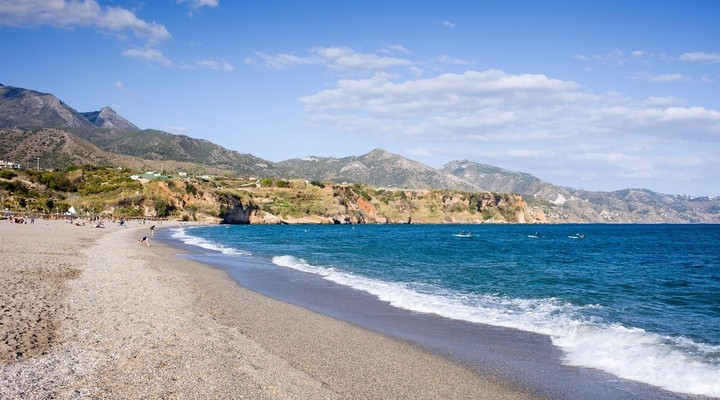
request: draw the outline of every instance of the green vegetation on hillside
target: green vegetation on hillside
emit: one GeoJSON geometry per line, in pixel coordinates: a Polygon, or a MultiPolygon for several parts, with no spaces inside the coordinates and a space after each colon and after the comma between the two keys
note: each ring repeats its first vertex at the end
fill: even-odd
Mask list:
{"type": "Polygon", "coordinates": [[[81,166],[47,171],[27,170],[0,170],[0,208],[7,212],[61,214],[73,207],[80,216],[172,218],[190,220],[220,221],[231,214],[240,215],[242,223],[405,223],[409,222],[420,223],[534,222],[539,219],[527,212],[527,207],[520,196],[445,190],[423,191],[382,189],[362,184],[339,185],[328,182],[263,178],[256,180],[240,179],[227,176],[203,179],[182,177],[149,179],[133,179],[133,171],[123,168],[92,166],[81,166]]]}

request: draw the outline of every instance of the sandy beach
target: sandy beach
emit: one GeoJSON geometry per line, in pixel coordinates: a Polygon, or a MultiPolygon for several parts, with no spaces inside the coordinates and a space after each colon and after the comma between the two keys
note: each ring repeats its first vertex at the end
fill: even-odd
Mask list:
{"type": "Polygon", "coordinates": [[[66,222],[37,220],[34,224],[0,224],[3,248],[0,260],[0,370],[0,399],[80,399],[88,398],[201,399],[533,399],[532,395],[518,388],[432,354],[417,347],[298,307],[280,302],[240,287],[220,270],[177,256],[178,250],[154,242],[148,226],[132,222],[125,228],[110,223],[103,229],[72,225],[66,222]],[[137,240],[150,235],[150,246],[137,240]]]}

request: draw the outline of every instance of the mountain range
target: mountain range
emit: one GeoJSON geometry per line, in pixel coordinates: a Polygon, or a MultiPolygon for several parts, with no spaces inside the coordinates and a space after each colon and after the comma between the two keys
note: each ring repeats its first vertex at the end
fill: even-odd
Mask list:
{"type": "Polygon", "coordinates": [[[452,161],[439,170],[378,148],[364,155],[339,158],[314,156],[287,160],[277,163],[248,154],[227,149],[208,141],[151,129],[140,129],[107,106],[98,111],[78,112],[51,94],[0,84],[0,159],[20,163],[28,167],[57,168],[82,164],[118,165],[140,170],[147,169],[187,172],[197,174],[230,174],[249,177],[299,178],[318,181],[361,183],[389,189],[425,190],[446,189],[476,192],[514,193],[523,195],[529,205],[541,208],[551,222],[630,222],[653,223],[720,223],[720,199],[663,194],[644,189],[631,189],[609,192],[588,191],[555,185],[544,181],[528,173],[512,171],[467,160],[452,161]]]}

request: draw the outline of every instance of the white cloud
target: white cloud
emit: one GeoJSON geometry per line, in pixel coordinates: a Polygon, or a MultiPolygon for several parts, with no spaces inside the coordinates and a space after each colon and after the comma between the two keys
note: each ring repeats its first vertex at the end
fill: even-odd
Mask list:
{"type": "Polygon", "coordinates": [[[384,115],[402,118],[406,116],[427,116],[426,112],[432,112],[440,116],[461,113],[468,113],[464,116],[476,115],[489,108],[496,110],[502,105],[512,103],[516,107],[528,102],[548,103],[554,96],[556,101],[572,101],[573,99],[561,100],[567,94],[576,95],[577,84],[548,78],[542,75],[510,75],[497,70],[490,70],[482,72],[469,71],[463,74],[443,74],[432,78],[412,80],[396,83],[383,75],[377,75],[368,79],[338,81],[336,89],[326,90],[301,99],[312,111],[337,110],[348,112],[359,112],[365,115],[384,115]],[[536,95],[529,94],[536,91],[536,95]]]}
{"type": "Polygon", "coordinates": [[[365,70],[384,69],[399,66],[407,66],[412,64],[409,60],[401,58],[391,57],[368,53],[360,53],[347,47],[315,47],[310,52],[320,59],[322,63],[330,67],[342,69],[356,69],[365,70]]]}
{"type": "Polygon", "coordinates": [[[219,6],[219,0],[179,0],[179,3],[190,3],[191,7],[195,9],[198,9],[204,7],[214,8],[219,6]]]}
{"type": "Polygon", "coordinates": [[[577,54],[573,55],[573,58],[585,62],[593,62],[598,63],[604,65],[624,65],[627,60],[625,53],[621,50],[615,50],[605,54],[599,54],[587,55],[577,54]]]}
{"type": "Polygon", "coordinates": [[[657,176],[656,163],[652,158],[643,154],[619,152],[608,152],[571,154],[568,158],[577,162],[603,164],[605,168],[608,168],[615,171],[613,173],[626,178],[652,178],[657,176]]]}
{"type": "Polygon", "coordinates": [[[219,6],[219,0],[177,0],[178,4],[189,4],[190,11],[189,12],[189,16],[193,17],[195,13],[204,7],[215,8],[219,6]]]}
{"type": "Polygon", "coordinates": [[[0,0],[0,26],[20,27],[47,26],[64,29],[87,28],[95,29],[102,32],[114,34],[126,38],[126,32],[131,32],[137,38],[143,41],[144,51],[137,48],[124,50],[122,56],[136,58],[169,67],[173,63],[158,50],[154,48],[159,42],[173,38],[171,34],[163,25],[143,20],[137,17],[132,11],[119,7],[102,7],[94,0],[0,0]]]}
{"type": "Polygon", "coordinates": [[[590,55],[576,54],[572,57],[585,63],[593,63],[603,65],[610,65],[625,66],[628,61],[640,62],[648,65],[652,61],[658,61],[664,63],[670,63],[679,61],[699,63],[720,63],[720,54],[715,53],[697,52],[687,52],[677,56],[672,56],[666,53],[652,54],[641,50],[637,50],[630,52],[629,57],[623,51],[618,49],[605,54],[594,54],[590,55]]]}
{"type": "Polygon", "coordinates": [[[405,54],[410,54],[410,51],[403,46],[398,44],[393,44],[395,45],[389,45],[383,48],[378,51],[379,53],[388,54],[400,53],[405,54]]]}
{"type": "Polygon", "coordinates": [[[230,72],[235,71],[235,67],[226,61],[224,60],[215,60],[210,59],[206,60],[202,60],[197,62],[197,66],[203,69],[207,69],[211,70],[220,71],[230,72]]]}
{"type": "Polygon", "coordinates": [[[107,7],[103,8],[94,0],[75,1],[71,0],[5,0],[0,3],[0,25],[16,27],[37,26],[49,26],[63,28],[77,28],[88,27],[108,32],[119,33],[130,30],[136,36],[154,43],[173,37],[164,26],[153,22],[144,21],[128,10],[118,7],[107,7]]]}
{"type": "Polygon", "coordinates": [[[442,20],[444,21],[441,21],[437,24],[450,28],[455,28],[456,26],[456,24],[452,22],[447,20],[442,20]]]}
{"type": "Polygon", "coordinates": [[[124,91],[124,86],[122,82],[120,81],[118,81],[114,83],[114,87],[119,91],[124,91]]]}
{"type": "MultiPolygon", "coordinates": [[[[293,54],[282,53],[273,56],[257,52],[255,56],[244,59],[246,64],[262,64],[268,68],[281,69],[302,65],[319,65],[334,69],[349,70],[380,70],[400,66],[411,66],[412,62],[407,59],[371,53],[364,53],[358,52],[348,47],[316,47],[309,50],[307,56],[300,56],[293,54]]],[[[395,50],[399,50],[396,46],[395,50]]]]}
{"type": "Polygon", "coordinates": [[[293,67],[299,65],[312,65],[317,63],[309,58],[300,57],[293,54],[278,54],[274,56],[267,55],[259,52],[253,57],[248,57],[244,59],[245,64],[252,65],[263,65],[268,68],[275,69],[284,69],[293,67]]]}
{"type": "Polygon", "coordinates": [[[441,55],[436,58],[436,61],[442,64],[463,65],[468,65],[473,63],[471,61],[455,58],[445,55],[441,55]]]}
{"type": "Polygon", "coordinates": [[[574,82],[564,81],[537,74],[514,75],[497,70],[469,71],[462,74],[442,74],[434,77],[395,82],[389,76],[379,75],[365,79],[346,79],[338,81],[335,88],[324,90],[300,99],[312,120],[331,124],[339,130],[401,136],[406,135],[435,140],[504,143],[528,140],[547,142],[618,139],[633,136],[660,138],[664,140],[688,140],[720,142],[720,112],[702,107],[686,107],[679,99],[665,98],[633,99],[612,93],[602,94],[590,93],[574,82]]]}
{"type": "Polygon", "coordinates": [[[166,58],[161,51],[153,48],[148,48],[144,49],[129,49],[122,52],[123,56],[140,59],[146,61],[168,67],[172,66],[172,61],[166,58]]]}
{"type": "Polygon", "coordinates": [[[642,107],[646,108],[657,107],[671,107],[684,105],[684,101],[680,99],[673,97],[657,97],[653,96],[648,98],[644,100],[640,103],[642,107]]]}
{"type": "Polygon", "coordinates": [[[720,54],[707,53],[703,52],[691,52],[689,53],[685,53],[680,56],[680,60],[690,62],[713,63],[720,63],[720,54]]]}
{"type": "Polygon", "coordinates": [[[580,61],[587,62],[591,61],[591,58],[587,56],[578,54],[576,54],[572,57],[580,61]]]}
{"type": "Polygon", "coordinates": [[[674,74],[663,74],[653,75],[644,71],[638,73],[633,76],[634,79],[643,80],[660,83],[669,82],[673,82],[688,81],[692,79],[684,75],[676,73],[674,74]]]}

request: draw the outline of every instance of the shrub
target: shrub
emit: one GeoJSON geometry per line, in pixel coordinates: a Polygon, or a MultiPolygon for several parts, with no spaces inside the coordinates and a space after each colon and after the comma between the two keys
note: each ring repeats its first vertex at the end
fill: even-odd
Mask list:
{"type": "Polygon", "coordinates": [[[6,179],[9,180],[14,178],[18,175],[15,172],[9,169],[1,169],[0,172],[0,178],[6,179]]]}
{"type": "Polygon", "coordinates": [[[154,204],[156,211],[156,216],[159,217],[165,217],[169,216],[172,211],[174,211],[174,205],[170,204],[164,200],[160,199],[155,199],[154,204]]]}

